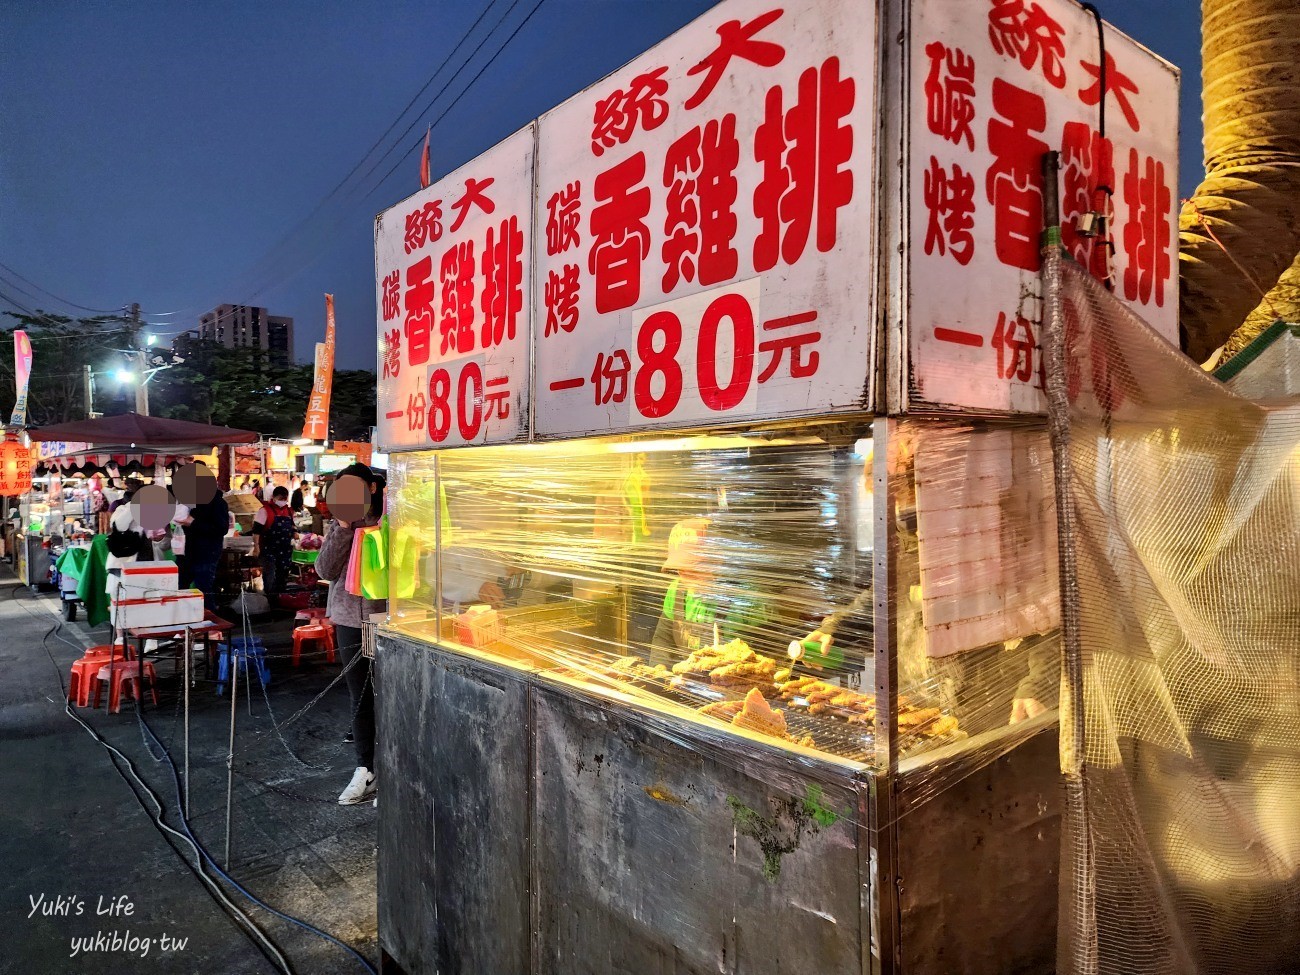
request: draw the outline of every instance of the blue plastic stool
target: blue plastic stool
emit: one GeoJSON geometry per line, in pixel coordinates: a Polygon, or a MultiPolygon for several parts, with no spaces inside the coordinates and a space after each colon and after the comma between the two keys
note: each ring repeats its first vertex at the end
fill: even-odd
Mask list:
{"type": "MultiPolygon", "coordinates": [[[[251,657],[262,685],[267,686],[270,682],[270,672],[265,657],[265,649],[260,638],[254,637],[246,639],[239,636],[231,641],[237,660],[237,664],[247,677],[248,672],[249,658],[251,657]]],[[[217,648],[218,657],[217,694],[223,695],[225,683],[230,677],[231,647],[222,642],[217,648]]]]}

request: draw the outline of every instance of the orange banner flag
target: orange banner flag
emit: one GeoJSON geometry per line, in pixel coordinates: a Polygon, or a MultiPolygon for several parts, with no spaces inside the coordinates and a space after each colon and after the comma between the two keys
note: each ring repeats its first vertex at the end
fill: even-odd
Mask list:
{"type": "Polygon", "coordinates": [[[325,342],[315,344],[314,379],[302,435],[303,439],[316,440],[328,439],[329,427],[329,409],[331,394],[335,344],[335,319],[333,295],[326,294],[326,333],[325,342]]]}

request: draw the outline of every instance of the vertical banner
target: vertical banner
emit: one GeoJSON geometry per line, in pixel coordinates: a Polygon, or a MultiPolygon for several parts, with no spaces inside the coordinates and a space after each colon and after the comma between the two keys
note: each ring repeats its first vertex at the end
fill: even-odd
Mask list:
{"type": "Polygon", "coordinates": [[[25,331],[15,329],[14,336],[16,399],[9,425],[20,427],[25,425],[27,401],[32,360],[32,350],[29,338],[25,331]]]}
{"type": "Polygon", "coordinates": [[[335,318],[333,296],[327,293],[326,300],[327,325],[325,342],[315,344],[314,379],[302,435],[303,439],[316,440],[328,439],[329,421],[329,408],[331,396],[335,341],[335,318]]]}
{"type": "Polygon", "coordinates": [[[1114,293],[1176,346],[1178,339],[1178,71],[1107,24],[1100,44],[1096,20],[1073,0],[968,0],[962,4],[931,0],[912,5],[910,104],[910,364],[912,402],[997,411],[1040,412],[1045,408],[1039,277],[1043,195],[1041,158],[1050,148],[1060,152],[1060,202],[1063,244],[1073,259],[1113,286],[1114,293]]]}

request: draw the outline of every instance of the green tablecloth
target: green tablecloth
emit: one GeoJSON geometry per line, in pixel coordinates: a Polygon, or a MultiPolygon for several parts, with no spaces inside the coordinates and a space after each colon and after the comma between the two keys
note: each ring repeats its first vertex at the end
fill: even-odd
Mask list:
{"type": "Polygon", "coordinates": [[[58,572],[69,577],[73,581],[80,582],[87,566],[90,553],[89,547],[69,547],[62,552],[55,563],[55,567],[58,572]]]}
{"type": "Polygon", "coordinates": [[[319,552],[318,550],[294,550],[292,553],[292,561],[299,564],[312,565],[316,562],[319,552]]]}

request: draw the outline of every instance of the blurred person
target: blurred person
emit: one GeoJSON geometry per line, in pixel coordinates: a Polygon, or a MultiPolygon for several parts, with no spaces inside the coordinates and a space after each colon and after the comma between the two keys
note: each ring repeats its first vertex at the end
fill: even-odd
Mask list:
{"type": "Polygon", "coordinates": [[[254,544],[253,555],[259,558],[262,572],[263,592],[269,597],[282,593],[285,589],[292,560],[292,542],[297,532],[288,502],[288,489],[282,486],[273,488],[271,500],[263,505],[255,514],[253,528],[254,544]]]}
{"type": "Polygon", "coordinates": [[[217,569],[221,556],[225,537],[230,529],[231,514],[227,503],[218,490],[215,477],[204,464],[191,464],[180,468],[173,477],[173,490],[178,500],[189,507],[188,513],[177,521],[183,526],[185,559],[181,568],[181,588],[197,588],[204,593],[205,608],[216,611],[215,589],[217,569]]]}
{"type": "Polygon", "coordinates": [[[109,529],[110,515],[109,508],[110,502],[105,492],[103,481],[98,474],[92,480],[89,498],[90,502],[90,512],[94,522],[95,533],[106,534],[109,529]]]}
{"type": "Polygon", "coordinates": [[[742,632],[752,640],[770,614],[766,601],[732,582],[727,584],[721,583],[719,568],[728,564],[715,537],[710,534],[714,527],[710,518],[696,517],[678,522],[670,532],[667,557],[661,570],[677,574],[665,591],[660,615],[651,640],[649,663],[670,666],[682,657],[703,647],[726,642],[742,632]]]}
{"type": "Polygon", "coordinates": [[[352,706],[352,733],[357,765],[350,781],[338,798],[339,805],[358,804],[376,798],[378,772],[375,768],[375,708],[371,661],[361,653],[362,623],[373,613],[382,612],[387,604],[382,600],[368,600],[348,592],[342,581],[350,561],[357,528],[378,525],[383,513],[384,479],[363,464],[355,463],[341,471],[330,486],[327,507],[333,517],[314,566],[319,577],[331,583],[327,605],[327,617],[335,625],[338,647],[352,706]]]}

